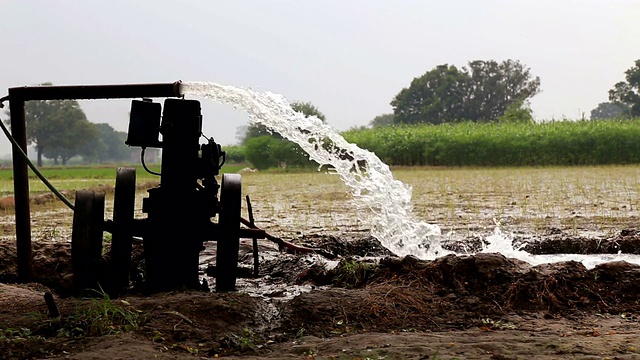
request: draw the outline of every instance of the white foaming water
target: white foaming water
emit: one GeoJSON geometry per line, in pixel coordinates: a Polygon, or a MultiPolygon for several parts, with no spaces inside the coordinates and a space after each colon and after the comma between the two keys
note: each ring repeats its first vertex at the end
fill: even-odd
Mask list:
{"type": "Polygon", "coordinates": [[[206,98],[246,111],[252,122],[261,124],[299,145],[312,159],[321,165],[330,165],[346,185],[350,187],[358,206],[371,209],[374,214],[371,225],[372,235],[381,241],[383,245],[400,256],[411,255],[421,258],[432,258],[445,253],[437,240],[440,233],[440,228],[417,220],[412,213],[411,188],[393,177],[391,170],[373,153],[348,142],[330,126],[314,116],[308,117],[293,110],[287,100],[281,95],[244,88],[213,83],[185,82],[180,89],[182,94],[206,98]],[[333,146],[322,146],[328,143],[333,146]]]}
{"type": "MultiPolygon", "coordinates": [[[[372,236],[376,237],[384,246],[399,256],[412,255],[422,259],[432,259],[452,252],[442,248],[440,227],[420,221],[412,214],[411,187],[394,178],[389,167],[385,164],[373,153],[348,142],[330,126],[324,123],[316,117],[308,117],[293,110],[290,104],[282,95],[239,87],[207,82],[184,82],[181,86],[181,94],[210,99],[247,112],[251,121],[263,125],[297,144],[308,154],[310,159],[321,165],[330,165],[350,189],[359,207],[370,209],[374,215],[370,219],[372,236]]],[[[587,267],[614,260],[624,260],[634,263],[640,264],[640,257],[632,255],[605,256],[564,254],[556,255],[533,255],[513,247],[510,236],[503,234],[497,226],[493,234],[487,237],[488,243],[481,252],[497,252],[509,257],[521,259],[534,265],[543,263],[574,260],[582,262],[587,267]]]]}
{"type": "Polygon", "coordinates": [[[486,238],[487,244],[482,250],[483,253],[502,253],[505,257],[519,259],[534,265],[566,261],[574,261],[581,262],[588,270],[602,263],[614,261],[624,261],[635,264],[640,264],[640,255],[626,254],[621,253],[617,254],[560,254],[538,255],[533,255],[527,252],[513,247],[512,237],[504,233],[496,226],[492,235],[486,238]]]}

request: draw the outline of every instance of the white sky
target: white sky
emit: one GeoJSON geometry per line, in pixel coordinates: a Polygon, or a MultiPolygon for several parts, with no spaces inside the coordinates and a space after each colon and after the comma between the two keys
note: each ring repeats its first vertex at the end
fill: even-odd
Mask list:
{"type": "MultiPolygon", "coordinates": [[[[640,57],[640,0],[634,0],[367,0],[288,0],[168,1],[164,0],[56,1],[0,0],[0,96],[6,95],[9,87],[52,82],[57,85],[195,81],[210,81],[280,93],[292,101],[310,101],[326,115],[328,122],[340,130],[367,124],[376,115],[393,112],[389,101],[414,78],[442,63],[464,66],[471,60],[518,60],[530,67],[533,74],[540,77],[542,92],[531,101],[536,119],[577,118],[607,100],[607,92],[640,57]]],[[[224,145],[235,143],[236,128],[248,122],[246,115],[203,99],[204,133],[224,145]]],[[[126,131],[130,101],[99,101],[82,102],[90,122],[109,122],[117,130],[126,131]]],[[[1,138],[0,154],[10,153],[9,141],[1,138]]]]}

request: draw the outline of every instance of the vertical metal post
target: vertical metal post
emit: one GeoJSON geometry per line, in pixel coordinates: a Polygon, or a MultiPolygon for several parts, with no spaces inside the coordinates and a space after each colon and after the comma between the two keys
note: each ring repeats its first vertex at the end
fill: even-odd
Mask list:
{"type": "MultiPolygon", "coordinates": [[[[21,283],[30,282],[32,278],[32,253],[31,238],[30,215],[28,170],[27,163],[18,150],[13,148],[12,153],[13,165],[14,187],[16,242],[18,266],[18,278],[21,283]]],[[[11,89],[9,89],[10,103],[10,118],[12,135],[22,150],[27,154],[27,143],[25,113],[24,109],[25,105],[25,101],[20,97],[13,95],[11,89]]]]}

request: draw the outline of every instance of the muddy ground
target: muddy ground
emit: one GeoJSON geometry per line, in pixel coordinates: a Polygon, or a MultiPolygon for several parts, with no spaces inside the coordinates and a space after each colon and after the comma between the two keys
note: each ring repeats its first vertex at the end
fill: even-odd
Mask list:
{"type": "MultiPolygon", "coordinates": [[[[262,259],[259,278],[246,277],[238,282],[238,292],[177,291],[152,295],[141,294],[133,287],[130,293],[117,299],[69,297],[70,275],[70,250],[67,242],[35,242],[34,247],[35,283],[16,284],[15,246],[10,243],[0,243],[0,339],[1,357],[11,359],[48,358],[99,359],[264,358],[285,359],[517,359],[533,357],[537,359],[579,358],[584,359],[640,359],[640,285],[640,267],[623,262],[609,262],[589,270],[577,261],[534,266],[496,254],[465,256],[450,255],[431,261],[395,257],[370,236],[352,234],[342,236],[301,236],[296,243],[323,249],[337,258],[329,259],[322,256],[285,253],[265,242],[261,246],[262,259]],[[112,314],[103,330],[98,327],[102,317],[85,309],[98,308],[97,313],[111,307],[125,314],[138,314],[136,328],[112,314]],[[62,315],[59,319],[49,319],[43,295],[52,292],[62,315]]],[[[576,248],[588,252],[610,252],[620,248],[635,254],[640,253],[640,234],[634,230],[625,230],[613,237],[596,241],[568,236],[556,228],[528,249],[533,252],[546,253],[576,248]]],[[[241,257],[245,268],[251,267],[250,243],[242,243],[241,257]]]]}

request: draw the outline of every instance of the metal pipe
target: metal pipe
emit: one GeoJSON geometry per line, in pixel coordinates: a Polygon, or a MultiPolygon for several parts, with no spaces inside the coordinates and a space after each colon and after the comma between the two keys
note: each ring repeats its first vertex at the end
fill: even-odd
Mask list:
{"type": "MultiPolygon", "coordinates": [[[[2,102],[9,98],[12,135],[21,149],[27,153],[26,125],[24,107],[27,100],[67,100],[90,99],[141,98],[164,97],[180,97],[181,80],[173,83],[106,85],[54,86],[30,86],[9,88],[9,96],[2,98],[2,102]]],[[[13,166],[16,231],[16,242],[18,262],[18,278],[20,282],[30,282],[32,278],[32,256],[28,170],[26,161],[17,149],[12,150],[13,166]]]]}
{"type": "Polygon", "coordinates": [[[30,86],[9,88],[11,101],[16,96],[24,101],[33,100],[66,100],[99,99],[135,98],[170,97],[181,97],[180,89],[181,81],[171,83],[139,84],[99,85],[76,85],[54,86],[43,85],[39,86],[30,86]]]}
{"type": "Polygon", "coordinates": [[[18,277],[19,281],[24,283],[32,281],[32,255],[31,238],[30,215],[28,170],[26,161],[15,147],[17,144],[26,154],[27,150],[27,143],[24,106],[24,100],[18,96],[14,97],[11,88],[9,92],[10,100],[10,119],[12,135],[16,141],[12,152],[14,185],[14,193],[16,228],[16,246],[18,265],[18,277]]]}

